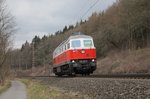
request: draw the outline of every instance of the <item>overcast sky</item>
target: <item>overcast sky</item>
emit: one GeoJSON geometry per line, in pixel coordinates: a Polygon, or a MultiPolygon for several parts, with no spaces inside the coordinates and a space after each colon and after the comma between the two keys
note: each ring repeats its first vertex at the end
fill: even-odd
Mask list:
{"type": "MultiPolygon", "coordinates": [[[[27,41],[31,42],[32,38],[36,35],[40,36],[41,37],[44,35],[48,35],[64,28],[65,25],[75,24],[78,21],[80,21],[82,16],[87,12],[87,10],[98,0],[7,0],[7,2],[9,9],[14,17],[17,24],[18,30],[16,34],[14,36],[14,47],[16,48],[20,48],[23,43],[27,40],[27,41]]],[[[100,12],[106,9],[113,4],[116,0],[99,0],[96,4],[82,19],[83,20],[87,19],[93,12],[100,12]]]]}

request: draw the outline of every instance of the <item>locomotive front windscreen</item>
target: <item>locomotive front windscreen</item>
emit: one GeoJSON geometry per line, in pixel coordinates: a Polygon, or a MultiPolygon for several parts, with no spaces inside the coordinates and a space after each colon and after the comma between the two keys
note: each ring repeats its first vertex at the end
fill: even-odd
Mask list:
{"type": "Polygon", "coordinates": [[[84,47],[93,47],[93,45],[92,40],[83,40],[84,44],[84,47]]]}
{"type": "Polygon", "coordinates": [[[94,47],[93,41],[91,39],[87,39],[81,40],[83,39],[79,40],[72,40],[71,43],[71,47],[74,48],[78,48],[82,47],[89,48],[94,47]]]}
{"type": "Polygon", "coordinates": [[[73,40],[72,43],[72,47],[81,47],[81,41],[79,40],[73,40]]]}

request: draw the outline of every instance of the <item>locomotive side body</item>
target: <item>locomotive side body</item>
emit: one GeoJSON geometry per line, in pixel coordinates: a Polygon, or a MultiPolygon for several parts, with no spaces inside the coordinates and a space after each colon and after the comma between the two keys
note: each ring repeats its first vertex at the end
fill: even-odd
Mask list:
{"type": "Polygon", "coordinates": [[[96,47],[95,49],[92,37],[85,35],[77,35],[73,36],[70,36],[68,40],[65,41],[57,47],[53,53],[53,72],[57,75],[59,76],[64,75],[81,74],[88,74],[93,73],[93,72],[96,68],[96,47]]]}

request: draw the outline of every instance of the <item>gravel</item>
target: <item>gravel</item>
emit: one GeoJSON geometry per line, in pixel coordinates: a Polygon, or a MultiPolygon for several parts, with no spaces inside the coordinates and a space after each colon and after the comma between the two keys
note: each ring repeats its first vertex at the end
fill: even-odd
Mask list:
{"type": "Polygon", "coordinates": [[[77,92],[80,94],[88,95],[89,96],[93,99],[150,99],[150,80],[148,79],[123,79],[105,78],[81,78],[75,77],[71,78],[63,77],[65,78],[53,77],[51,78],[37,78],[39,79],[43,82],[50,85],[51,86],[58,87],[67,91],[77,92]]]}

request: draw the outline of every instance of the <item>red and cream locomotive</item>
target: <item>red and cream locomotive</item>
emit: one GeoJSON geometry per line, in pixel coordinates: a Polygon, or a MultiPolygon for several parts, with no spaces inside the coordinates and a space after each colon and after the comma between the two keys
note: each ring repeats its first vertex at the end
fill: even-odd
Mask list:
{"type": "Polygon", "coordinates": [[[81,74],[85,74],[89,75],[89,74],[93,73],[94,70],[96,70],[96,48],[94,47],[93,38],[90,36],[86,36],[88,35],[81,34],[81,32],[76,32],[78,33],[75,33],[66,40],[59,45],[54,51],[53,54],[53,71],[55,74],[56,75],[60,76],[64,75],[81,74]]]}

